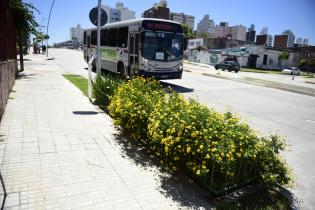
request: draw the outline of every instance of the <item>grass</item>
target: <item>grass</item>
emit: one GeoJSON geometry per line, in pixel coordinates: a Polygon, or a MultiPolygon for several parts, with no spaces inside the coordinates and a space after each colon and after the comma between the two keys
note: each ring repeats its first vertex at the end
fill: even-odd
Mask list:
{"type": "Polygon", "coordinates": [[[258,73],[273,74],[281,74],[283,73],[279,70],[262,70],[258,69],[246,68],[241,68],[241,72],[247,72],[258,73]]]}
{"type": "Polygon", "coordinates": [[[88,96],[88,80],[85,78],[81,76],[77,75],[67,74],[63,74],[64,77],[77,87],[84,93],[84,95],[88,96]]]}

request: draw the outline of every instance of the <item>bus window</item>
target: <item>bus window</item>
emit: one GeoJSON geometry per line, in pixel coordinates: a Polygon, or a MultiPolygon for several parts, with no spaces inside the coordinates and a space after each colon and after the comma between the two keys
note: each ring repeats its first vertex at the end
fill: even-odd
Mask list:
{"type": "Polygon", "coordinates": [[[85,46],[86,44],[86,31],[84,31],[84,37],[83,40],[85,46]]]}
{"type": "Polygon", "coordinates": [[[113,28],[109,29],[109,35],[108,46],[112,47],[116,47],[117,45],[117,41],[118,29],[116,28],[113,28]]]}
{"type": "Polygon", "coordinates": [[[87,48],[90,48],[91,42],[91,37],[89,36],[87,36],[87,48]]]}
{"type": "Polygon", "coordinates": [[[101,32],[101,46],[107,46],[108,44],[108,29],[102,29],[101,32]]]}
{"type": "Polygon", "coordinates": [[[128,37],[128,27],[121,27],[123,28],[119,28],[118,41],[118,47],[123,47],[123,48],[127,47],[128,37]]]}
{"type": "Polygon", "coordinates": [[[138,54],[139,50],[139,34],[137,33],[135,37],[135,53],[138,54]]]}
{"type": "Polygon", "coordinates": [[[91,45],[97,45],[97,34],[96,30],[92,30],[94,31],[91,31],[91,45]]]}

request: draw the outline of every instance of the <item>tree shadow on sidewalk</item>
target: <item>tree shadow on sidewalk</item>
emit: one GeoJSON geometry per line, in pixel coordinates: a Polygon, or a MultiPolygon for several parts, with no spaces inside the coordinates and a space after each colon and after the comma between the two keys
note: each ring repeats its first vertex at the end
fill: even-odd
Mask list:
{"type": "Polygon", "coordinates": [[[210,198],[207,192],[200,187],[187,177],[184,173],[180,172],[171,173],[163,168],[158,159],[148,152],[147,148],[144,147],[144,145],[136,141],[127,139],[125,134],[120,130],[115,136],[115,141],[120,146],[120,150],[121,154],[124,158],[128,159],[133,162],[138,166],[146,170],[155,171],[156,179],[160,186],[159,190],[166,198],[171,199],[179,204],[182,208],[197,209],[210,209],[214,207],[210,202],[210,198]]]}
{"type": "Polygon", "coordinates": [[[17,75],[16,80],[23,80],[21,79],[26,80],[32,80],[35,78],[33,76],[37,75],[35,74],[27,73],[23,72],[19,72],[17,75]]]}

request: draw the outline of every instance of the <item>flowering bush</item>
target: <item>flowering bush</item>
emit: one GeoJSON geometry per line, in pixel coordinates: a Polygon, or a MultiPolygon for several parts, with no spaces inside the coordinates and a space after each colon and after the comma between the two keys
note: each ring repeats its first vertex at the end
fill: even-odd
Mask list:
{"type": "Polygon", "coordinates": [[[110,114],[115,118],[117,124],[121,125],[129,134],[133,139],[140,140],[145,140],[147,137],[147,129],[148,119],[151,112],[157,104],[161,103],[165,96],[165,94],[161,86],[158,82],[154,80],[138,77],[124,83],[117,89],[116,93],[112,99],[112,102],[109,107],[110,114]]]}
{"type": "Polygon", "coordinates": [[[136,78],[121,85],[112,99],[109,109],[110,113],[115,119],[117,124],[121,125],[133,139],[140,140],[146,144],[148,148],[158,156],[164,164],[173,169],[180,168],[189,174],[212,192],[217,192],[250,181],[256,181],[267,184],[279,184],[284,185],[290,183],[291,179],[288,167],[278,154],[285,149],[285,144],[282,138],[276,135],[261,137],[252,130],[247,123],[241,122],[238,117],[229,112],[223,114],[200,104],[194,100],[186,100],[180,95],[172,91],[167,95],[159,83],[150,79],[136,78]]]}
{"type": "Polygon", "coordinates": [[[279,136],[273,135],[269,137],[260,137],[245,123],[229,112],[222,114],[206,107],[193,100],[188,101],[176,93],[172,93],[167,100],[163,102],[160,106],[156,106],[150,117],[148,126],[149,136],[149,140],[157,155],[162,158],[164,163],[174,167],[178,166],[186,171],[211,190],[216,191],[248,181],[260,181],[267,184],[288,184],[290,180],[289,172],[287,167],[283,160],[279,157],[279,152],[284,149],[284,144],[282,140],[279,136]]]}

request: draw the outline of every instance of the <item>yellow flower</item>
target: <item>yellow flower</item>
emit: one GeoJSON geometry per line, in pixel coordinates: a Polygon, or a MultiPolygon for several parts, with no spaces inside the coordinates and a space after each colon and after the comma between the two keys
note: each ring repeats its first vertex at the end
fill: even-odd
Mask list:
{"type": "Polygon", "coordinates": [[[200,170],[197,170],[196,173],[198,175],[200,175],[200,170]]]}
{"type": "Polygon", "coordinates": [[[168,149],[169,151],[168,146],[164,146],[166,147],[164,148],[166,153],[168,153],[168,149]]]}
{"type": "Polygon", "coordinates": [[[205,158],[208,159],[210,159],[210,155],[208,153],[205,158]]]}
{"type": "Polygon", "coordinates": [[[189,153],[190,153],[191,149],[191,147],[187,147],[187,148],[186,152],[189,153]]]}

